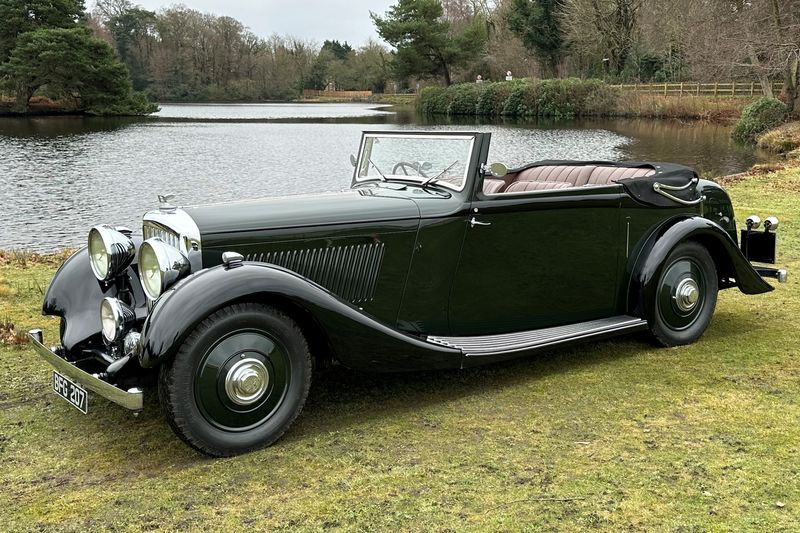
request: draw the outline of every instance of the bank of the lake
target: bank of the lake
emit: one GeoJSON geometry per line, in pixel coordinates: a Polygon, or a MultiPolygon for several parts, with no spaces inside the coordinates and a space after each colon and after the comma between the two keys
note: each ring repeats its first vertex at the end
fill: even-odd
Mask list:
{"type": "Polygon", "coordinates": [[[688,95],[682,96],[670,96],[632,91],[626,91],[597,79],[552,79],[536,80],[523,79],[507,82],[455,84],[449,87],[427,87],[421,91],[417,101],[417,108],[426,115],[526,118],[539,117],[568,118],[611,117],[701,120],[725,123],[730,123],[741,115],[742,111],[753,99],[745,97],[730,98],[688,95]]]}
{"type": "Polygon", "coordinates": [[[786,158],[792,160],[800,160],[800,121],[791,121],[759,136],[757,140],[758,147],[763,150],[786,158]]]}

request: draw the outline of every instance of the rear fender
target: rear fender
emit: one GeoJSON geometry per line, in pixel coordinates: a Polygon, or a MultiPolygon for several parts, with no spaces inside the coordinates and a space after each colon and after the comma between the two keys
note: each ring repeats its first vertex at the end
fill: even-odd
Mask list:
{"type": "Polygon", "coordinates": [[[706,247],[714,259],[720,280],[720,287],[737,286],[744,294],[759,294],[772,291],[773,287],[763,280],[742,253],[728,232],[716,223],[700,216],[691,216],[672,219],[661,225],[646,239],[633,263],[629,268],[631,272],[628,303],[629,310],[637,316],[652,316],[650,307],[655,300],[655,293],[666,258],[675,246],[684,241],[690,240],[698,242],[706,247]]]}
{"type": "Polygon", "coordinates": [[[402,371],[428,369],[459,368],[461,361],[461,351],[430,344],[420,339],[395,330],[365,314],[359,309],[311,281],[283,268],[263,263],[245,262],[242,266],[231,268],[220,266],[204,270],[181,281],[159,298],[144,324],[139,354],[140,364],[146,368],[155,367],[172,358],[194,328],[207,317],[218,310],[238,302],[251,301],[269,304],[289,302],[293,307],[305,310],[324,333],[336,359],[347,367],[376,371],[402,371]]]}

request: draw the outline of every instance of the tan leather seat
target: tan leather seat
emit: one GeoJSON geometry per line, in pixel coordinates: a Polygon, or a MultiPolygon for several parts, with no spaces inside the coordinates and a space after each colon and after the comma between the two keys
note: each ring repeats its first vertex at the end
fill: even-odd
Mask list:
{"type": "Polygon", "coordinates": [[[562,182],[571,184],[569,186],[581,186],[587,183],[593,169],[598,168],[593,166],[576,166],[561,165],[557,166],[539,166],[526,169],[520,172],[516,181],[562,182]]]}
{"type": "Polygon", "coordinates": [[[504,191],[507,185],[505,181],[501,179],[485,178],[483,185],[483,192],[486,194],[496,194],[504,191]]]}
{"type": "Polygon", "coordinates": [[[570,183],[566,182],[531,181],[514,181],[505,191],[505,193],[535,191],[557,189],[564,189],[574,187],[570,183]]]}
{"type": "MultiPolygon", "coordinates": [[[[606,185],[611,184],[620,179],[650,176],[656,172],[654,168],[632,168],[611,166],[589,165],[546,165],[528,168],[506,177],[505,182],[511,184],[504,192],[510,192],[514,183],[521,182],[563,183],[567,187],[580,187],[590,185],[606,185]]],[[[538,190],[527,186],[526,190],[538,190]]],[[[543,189],[552,189],[552,186],[547,186],[543,189]]]]}

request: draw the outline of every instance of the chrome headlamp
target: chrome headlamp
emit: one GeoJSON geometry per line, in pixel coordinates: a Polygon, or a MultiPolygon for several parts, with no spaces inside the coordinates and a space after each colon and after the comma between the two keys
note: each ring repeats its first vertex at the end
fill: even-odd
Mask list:
{"type": "Polygon", "coordinates": [[[152,238],[145,241],[142,245],[139,252],[139,267],[141,280],[144,291],[148,298],[155,300],[161,295],[163,291],[185,275],[190,272],[190,264],[188,258],[178,249],[165,243],[159,238],[152,238]]]}
{"type": "Polygon", "coordinates": [[[101,225],[91,228],[88,237],[88,252],[92,271],[99,281],[108,281],[123,272],[131,263],[135,256],[135,246],[131,238],[108,225],[101,225]]]}
{"type": "Polygon", "coordinates": [[[114,343],[122,339],[134,324],[136,319],[134,310],[127,305],[115,298],[111,298],[107,297],[102,300],[100,310],[102,335],[108,343],[114,343]]]}

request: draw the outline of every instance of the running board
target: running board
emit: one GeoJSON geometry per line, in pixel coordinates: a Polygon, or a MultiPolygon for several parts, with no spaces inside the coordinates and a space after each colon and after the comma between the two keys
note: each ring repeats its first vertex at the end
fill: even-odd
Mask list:
{"type": "Polygon", "coordinates": [[[648,326],[645,320],[629,316],[619,316],[563,326],[520,332],[496,335],[465,337],[446,337],[430,336],[426,338],[428,342],[447,347],[461,350],[466,357],[477,357],[510,354],[579,341],[614,335],[621,333],[644,329],[648,326]]]}

